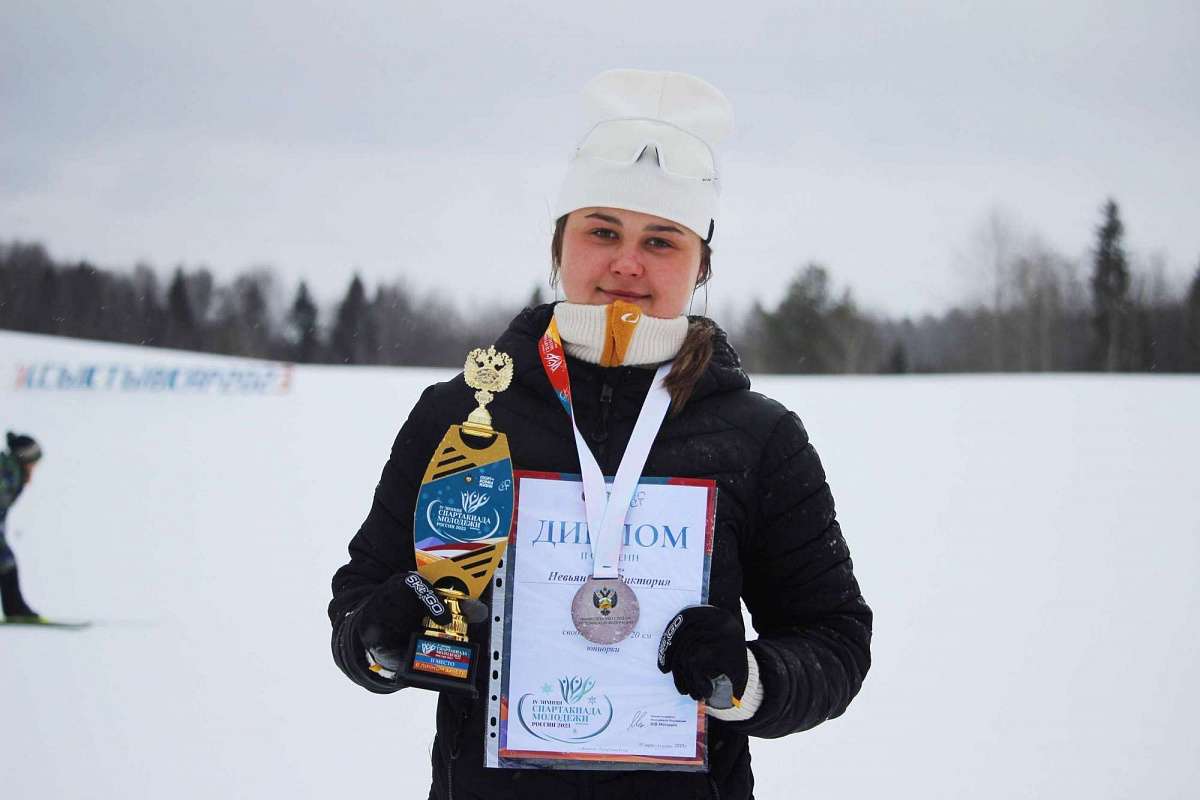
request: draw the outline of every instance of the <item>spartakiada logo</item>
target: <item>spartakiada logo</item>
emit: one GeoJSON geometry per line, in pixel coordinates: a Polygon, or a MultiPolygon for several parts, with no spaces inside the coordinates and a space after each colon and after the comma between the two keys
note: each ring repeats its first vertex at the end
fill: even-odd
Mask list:
{"type": "Polygon", "coordinates": [[[489,511],[478,512],[489,503],[490,495],[479,491],[461,491],[458,506],[438,500],[431,502],[426,509],[426,519],[430,527],[445,540],[460,542],[472,542],[495,537],[499,532],[502,521],[500,511],[494,508],[489,511]]]}
{"type": "Polygon", "coordinates": [[[473,513],[486,504],[490,498],[486,493],[475,491],[467,492],[465,491],[461,493],[462,508],[465,513],[473,513]]]}
{"type": "Polygon", "coordinates": [[[540,693],[528,692],[521,697],[517,704],[517,717],[520,724],[527,732],[539,739],[564,743],[577,743],[587,741],[601,735],[610,726],[614,713],[612,703],[606,695],[593,692],[596,682],[592,677],[566,676],[558,679],[559,691],[555,697],[551,683],[544,683],[540,693]]]}

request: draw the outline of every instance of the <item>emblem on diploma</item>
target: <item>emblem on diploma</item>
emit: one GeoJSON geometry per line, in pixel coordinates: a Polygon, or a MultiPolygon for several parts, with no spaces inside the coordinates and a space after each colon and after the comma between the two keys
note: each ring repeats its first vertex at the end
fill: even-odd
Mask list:
{"type": "Polygon", "coordinates": [[[478,606],[469,602],[480,597],[505,553],[513,514],[514,486],[511,456],[506,435],[494,429],[487,405],[511,384],[514,363],[508,355],[491,348],[474,350],[467,356],[463,379],[475,392],[478,405],[462,424],[451,426],[437,446],[425,472],[415,508],[413,530],[416,561],[419,574],[431,583],[450,609],[453,619],[443,627],[426,618],[424,630],[413,634],[401,678],[408,684],[430,689],[476,695],[474,680],[479,660],[479,645],[468,640],[467,623],[477,621],[464,608],[478,606]]]}

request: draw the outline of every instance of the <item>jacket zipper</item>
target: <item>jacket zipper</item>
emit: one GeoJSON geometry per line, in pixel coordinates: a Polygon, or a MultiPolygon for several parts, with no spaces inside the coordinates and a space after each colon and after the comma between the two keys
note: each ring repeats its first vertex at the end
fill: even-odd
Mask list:
{"type": "Polygon", "coordinates": [[[469,718],[469,709],[465,709],[460,713],[455,733],[453,738],[447,766],[447,800],[453,800],[454,793],[453,788],[453,775],[455,763],[460,754],[461,740],[466,724],[469,718]]]}
{"type": "Polygon", "coordinates": [[[607,449],[606,445],[609,435],[608,427],[614,393],[613,387],[606,379],[601,388],[599,403],[599,423],[593,433],[593,440],[599,445],[598,462],[603,463],[603,458],[607,449]]]}

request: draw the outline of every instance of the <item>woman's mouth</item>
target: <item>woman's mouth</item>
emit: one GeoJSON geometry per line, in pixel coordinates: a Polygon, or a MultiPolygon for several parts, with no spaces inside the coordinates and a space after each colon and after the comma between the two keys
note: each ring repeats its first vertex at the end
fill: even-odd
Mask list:
{"type": "Polygon", "coordinates": [[[648,299],[649,295],[640,293],[617,290],[601,289],[599,291],[614,298],[623,300],[632,301],[648,299]]]}

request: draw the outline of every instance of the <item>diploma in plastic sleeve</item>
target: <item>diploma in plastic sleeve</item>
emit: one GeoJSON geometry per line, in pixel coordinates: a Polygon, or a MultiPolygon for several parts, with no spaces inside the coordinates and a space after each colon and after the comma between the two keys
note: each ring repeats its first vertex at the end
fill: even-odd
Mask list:
{"type": "MultiPolygon", "coordinates": [[[[591,573],[591,549],[580,480],[577,476],[517,471],[517,510],[504,571],[494,576],[493,599],[491,698],[485,763],[491,767],[531,767],[703,770],[707,763],[704,705],[678,693],[670,676],[661,674],[656,667],[656,647],[665,624],[683,607],[707,601],[716,496],[715,484],[708,480],[644,478],[638,482],[623,531],[620,574],[636,592],[641,609],[636,627],[626,639],[608,645],[589,642],[577,631],[571,616],[572,598],[591,573]]],[[[612,596],[594,598],[598,607],[617,613],[612,596]]]]}

